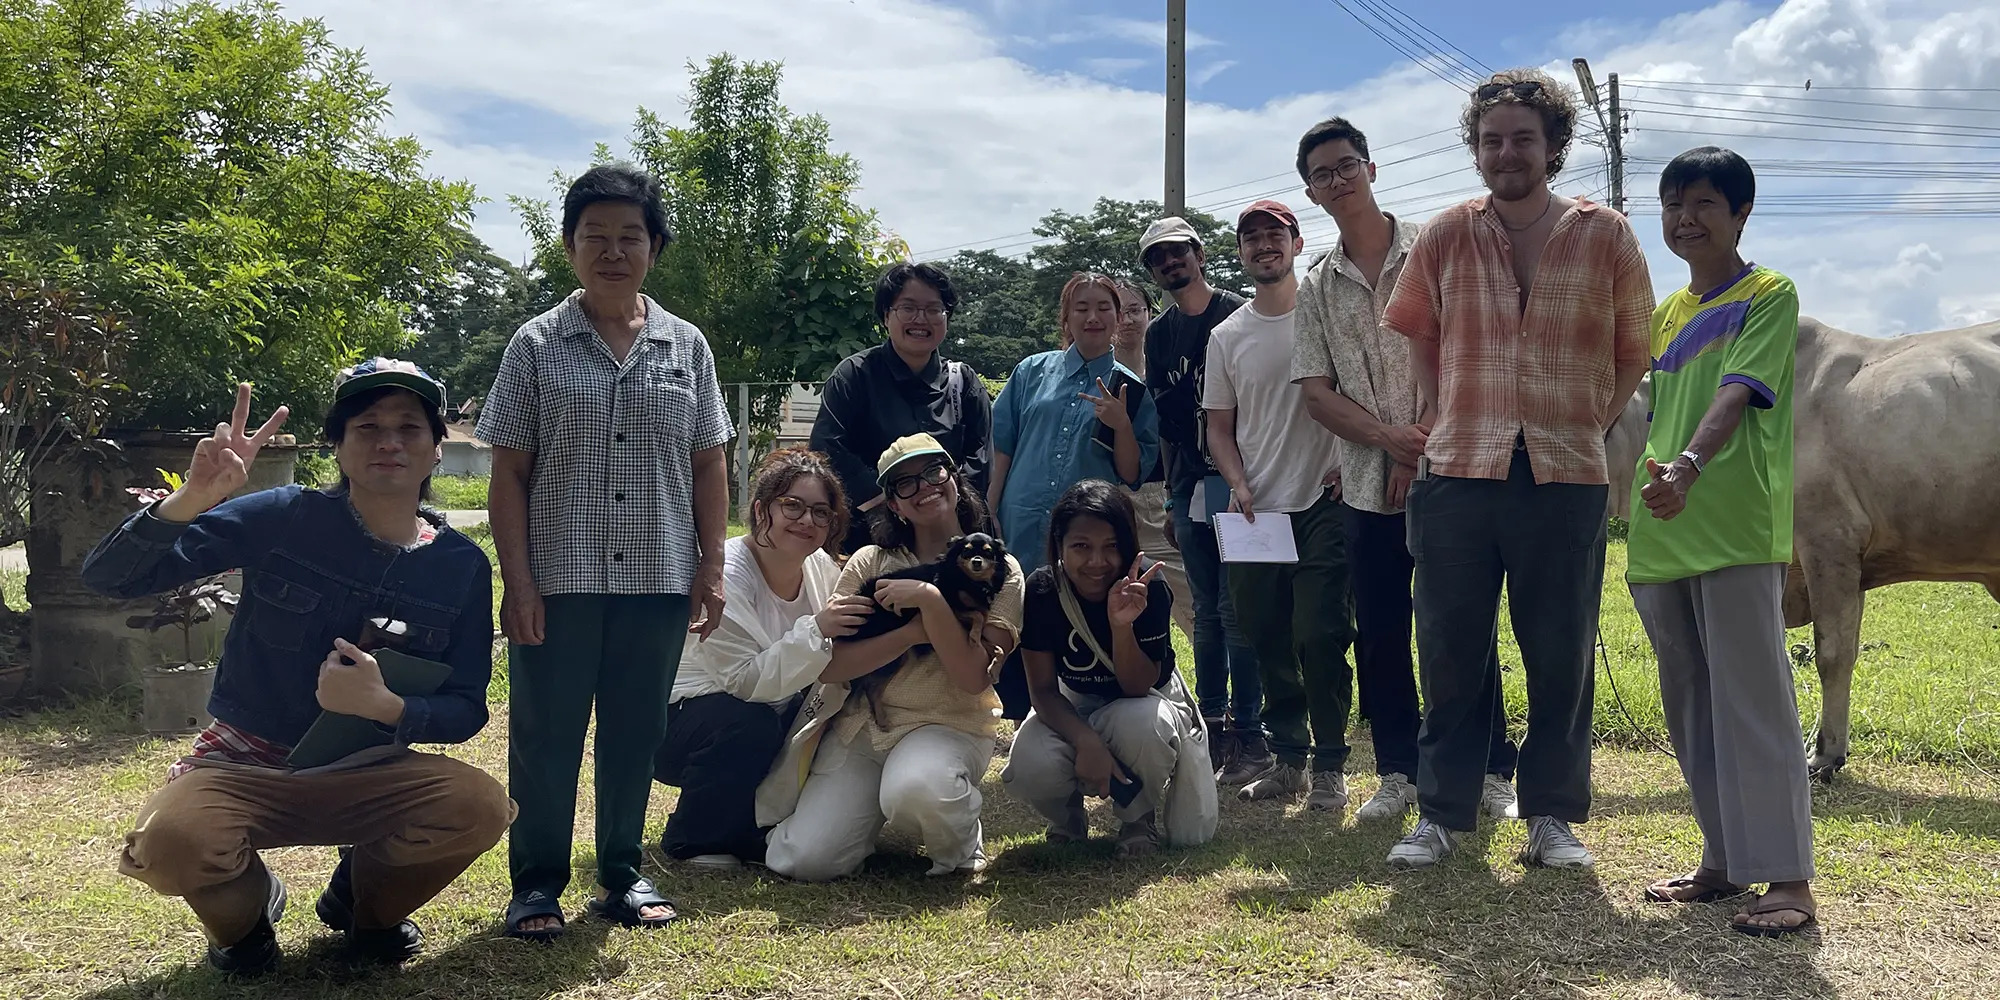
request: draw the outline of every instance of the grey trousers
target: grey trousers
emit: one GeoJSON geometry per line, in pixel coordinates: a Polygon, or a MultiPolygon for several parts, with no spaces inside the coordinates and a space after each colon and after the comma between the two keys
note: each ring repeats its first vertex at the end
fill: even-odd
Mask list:
{"type": "MultiPolygon", "coordinates": [[[[1142,789],[1130,804],[1113,809],[1122,822],[1133,822],[1160,808],[1177,763],[1183,722],[1175,702],[1156,694],[1107,700],[1062,689],[1083,719],[1102,737],[1116,759],[1124,763],[1139,779],[1142,789]]],[[[1010,794],[1032,806],[1052,824],[1075,833],[1087,833],[1083,795],[1074,771],[1076,748],[1033,713],[1018,729],[1001,779],[1010,794]]]]}
{"type": "Polygon", "coordinates": [[[1811,796],[1790,663],[1785,648],[1781,603],[1786,570],[1782,563],[1729,567],[1671,583],[1631,585],[1633,600],[1658,657],[1664,715],[1682,772],[1692,792],[1694,817],[1704,837],[1703,867],[1723,873],[1736,885],[1804,880],[1813,878],[1811,796]]]}

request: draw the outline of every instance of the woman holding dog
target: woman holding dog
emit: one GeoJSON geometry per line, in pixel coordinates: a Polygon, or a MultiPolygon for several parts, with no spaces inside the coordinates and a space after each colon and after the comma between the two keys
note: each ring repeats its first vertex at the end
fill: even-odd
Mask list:
{"type": "MultiPolygon", "coordinates": [[[[758,793],[759,813],[782,817],[767,839],[766,864],[781,875],[808,881],[830,880],[857,872],[886,827],[919,836],[936,876],[984,868],[980,785],[994,748],[996,696],[991,685],[997,664],[1013,649],[1020,632],[1023,572],[1015,558],[1007,556],[1005,579],[976,636],[960,623],[937,586],[916,580],[886,580],[872,591],[875,603],[894,612],[917,611],[917,617],[893,632],[863,640],[832,643],[820,688],[808,697],[782,759],[758,793]],[[901,664],[873,701],[849,690],[848,683],[899,660],[901,664]]],[[[877,476],[889,516],[874,521],[874,542],[851,555],[834,589],[835,596],[855,595],[878,576],[939,559],[958,536],[993,530],[980,498],[961,482],[953,457],[928,433],[896,440],[878,459],[877,476]]]]}
{"type": "Polygon", "coordinates": [[[1170,634],[1172,596],[1156,563],[1140,554],[1133,504],[1124,490],[1103,480],[1086,480],[1070,488],[1055,504],[1046,543],[1048,564],[1031,573],[1026,585],[1022,659],[1034,711],[1018,730],[1002,778],[1010,792],[1048,818],[1050,842],[1078,842],[1089,837],[1084,796],[1111,796],[1121,825],[1115,846],[1118,856],[1149,855],[1161,845],[1160,813],[1171,797],[1176,846],[1202,842],[1214,833],[1216,794],[1199,717],[1176,674],[1170,634]],[[1193,768],[1178,768],[1183,754],[1192,754],[1193,768]]]}

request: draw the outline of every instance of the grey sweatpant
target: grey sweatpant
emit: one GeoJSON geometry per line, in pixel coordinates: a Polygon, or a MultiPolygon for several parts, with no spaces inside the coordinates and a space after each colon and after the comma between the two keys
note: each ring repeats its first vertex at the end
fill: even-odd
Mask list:
{"type": "Polygon", "coordinates": [[[1630,585],[1635,605],[1657,654],[1665,718],[1680,766],[1693,795],[1693,812],[1704,839],[1703,868],[1725,873],[1735,885],[1803,880],[1813,878],[1811,797],[1790,664],[1785,648],[1781,603],[1786,569],[1781,563],[1730,567],[1667,583],[1630,585]]]}

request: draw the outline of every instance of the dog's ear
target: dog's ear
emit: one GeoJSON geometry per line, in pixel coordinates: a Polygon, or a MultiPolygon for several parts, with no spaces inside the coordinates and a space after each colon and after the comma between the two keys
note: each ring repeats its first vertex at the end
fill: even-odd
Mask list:
{"type": "Polygon", "coordinates": [[[956,535],[947,541],[947,549],[956,548],[965,540],[965,536],[961,535],[956,535]]]}

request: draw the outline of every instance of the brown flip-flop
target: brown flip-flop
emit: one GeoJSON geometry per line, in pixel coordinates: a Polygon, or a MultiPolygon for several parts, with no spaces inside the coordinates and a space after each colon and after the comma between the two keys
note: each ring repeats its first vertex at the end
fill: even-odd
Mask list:
{"type": "Polygon", "coordinates": [[[1651,902],[1678,905],[1689,905],[1704,904],[1734,898],[1747,893],[1749,889],[1724,882],[1712,881],[1692,875],[1661,880],[1650,885],[1644,890],[1643,898],[1651,902]],[[1700,887],[1703,891],[1692,896],[1680,897],[1668,894],[1672,891],[1690,887],[1700,887]]]}
{"type": "Polygon", "coordinates": [[[1732,928],[1740,932],[1754,936],[1775,938],[1797,933],[1816,924],[1816,903],[1777,901],[1767,899],[1768,893],[1758,897],[1756,902],[1737,914],[1731,921],[1732,928]],[[1742,918],[1774,913],[1789,911],[1805,914],[1805,919],[1789,926],[1761,926],[1744,923],[1742,918]]]}

